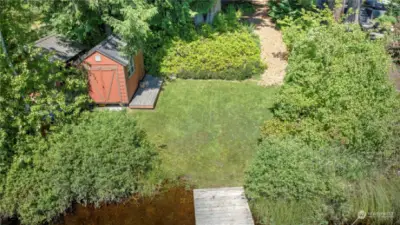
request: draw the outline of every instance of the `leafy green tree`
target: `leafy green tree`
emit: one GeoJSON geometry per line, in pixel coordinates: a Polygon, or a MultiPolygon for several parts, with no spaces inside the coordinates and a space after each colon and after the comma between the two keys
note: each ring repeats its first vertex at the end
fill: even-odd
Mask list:
{"type": "Polygon", "coordinates": [[[29,4],[22,0],[4,0],[1,2],[0,13],[0,19],[1,21],[0,26],[0,30],[4,39],[8,51],[12,51],[16,49],[20,46],[35,40],[37,37],[34,30],[32,28],[32,23],[35,18],[35,13],[31,9],[29,4]]]}
{"type": "MultiPolygon", "coordinates": [[[[82,117],[89,108],[89,100],[86,74],[82,70],[72,67],[67,67],[64,63],[50,60],[51,56],[31,46],[31,41],[35,39],[30,29],[24,30],[32,25],[29,14],[23,14],[24,10],[31,11],[30,4],[18,4],[22,1],[16,1],[9,5],[2,17],[7,21],[1,24],[2,44],[0,48],[0,198],[0,217],[18,216],[24,224],[39,224],[52,219],[67,209],[74,202],[99,204],[104,201],[116,201],[129,195],[140,191],[142,178],[151,170],[156,153],[147,141],[143,132],[137,128],[136,123],[126,114],[93,113],[82,117]],[[7,24],[11,21],[17,22],[14,26],[7,24]],[[110,128],[115,132],[113,137],[109,132],[110,128]],[[86,127],[93,127],[92,131],[86,127]],[[76,125],[82,121],[82,125],[76,125]]],[[[80,33],[79,29],[74,31],[80,33]]]]}
{"type": "Polygon", "coordinates": [[[162,59],[167,53],[167,47],[173,39],[178,38],[190,41],[195,39],[196,33],[193,21],[190,5],[190,1],[186,0],[150,0],[148,1],[157,8],[157,13],[150,21],[150,27],[151,31],[148,38],[144,49],[145,63],[145,67],[148,72],[152,74],[159,74],[160,68],[160,63],[162,59]]]}
{"type": "Polygon", "coordinates": [[[400,16],[400,1],[398,0],[392,0],[392,2],[391,0],[387,6],[388,10],[388,14],[389,16],[398,17],[400,16]]]}
{"type": "MultiPolygon", "coordinates": [[[[44,16],[43,21],[46,24],[51,25],[45,29],[52,28],[58,33],[62,34],[69,38],[76,40],[82,43],[91,45],[101,41],[101,39],[105,37],[106,31],[103,25],[102,14],[104,5],[96,4],[94,3],[99,1],[83,0],[75,0],[71,1],[67,0],[49,0],[51,1],[35,2],[40,5],[40,7],[44,16]]],[[[110,5],[105,8],[108,9],[110,5]]]]}
{"type": "Polygon", "coordinates": [[[146,40],[150,32],[149,21],[157,12],[156,8],[148,4],[143,0],[136,0],[134,4],[127,4],[121,5],[120,14],[122,15],[121,20],[109,14],[106,18],[107,23],[111,25],[116,33],[120,35],[128,44],[124,47],[125,52],[130,53],[135,53],[144,48],[146,40]]]}
{"type": "Polygon", "coordinates": [[[7,65],[4,54],[0,55],[0,60],[1,64],[0,71],[0,103],[2,106],[0,110],[0,180],[1,178],[0,196],[1,200],[5,183],[5,177],[9,170],[12,161],[16,160],[22,163],[29,164],[32,160],[32,153],[33,149],[27,147],[31,143],[43,139],[48,132],[54,132],[66,123],[72,123],[79,117],[80,113],[88,107],[89,99],[87,93],[87,85],[84,73],[74,68],[65,68],[65,65],[49,61],[48,57],[41,54],[36,50],[26,47],[20,55],[13,52],[9,52],[11,58],[18,58],[13,63],[17,76],[12,72],[7,65]],[[64,84],[57,87],[56,83],[64,84]]]}
{"type": "Polygon", "coordinates": [[[124,49],[128,54],[135,53],[144,47],[144,43],[150,30],[148,22],[152,16],[156,13],[156,9],[144,0],[89,0],[85,1],[77,0],[72,1],[64,0],[52,0],[46,2],[43,12],[45,16],[45,22],[55,29],[55,31],[68,37],[90,45],[96,45],[107,33],[111,33],[111,27],[128,43],[124,49]]]}
{"type": "MultiPolygon", "coordinates": [[[[88,107],[89,99],[87,93],[87,84],[85,74],[74,68],[66,68],[63,63],[49,61],[49,55],[40,52],[30,46],[31,41],[36,39],[36,32],[31,29],[33,21],[31,5],[23,1],[7,1],[1,11],[2,22],[0,26],[1,37],[0,54],[0,180],[0,201],[3,202],[6,188],[7,177],[12,171],[14,162],[18,162],[18,166],[32,164],[33,156],[36,149],[32,147],[32,143],[37,143],[44,139],[47,133],[56,131],[65,124],[74,122],[79,117],[80,113],[88,107]]],[[[5,214],[5,208],[0,203],[0,218],[5,214]]],[[[30,177],[28,173],[19,175],[30,177]]]]}

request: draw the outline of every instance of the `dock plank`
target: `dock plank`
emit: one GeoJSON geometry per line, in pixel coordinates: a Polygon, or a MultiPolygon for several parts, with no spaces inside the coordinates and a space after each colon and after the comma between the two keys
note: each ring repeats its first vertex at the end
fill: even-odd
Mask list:
{"type": "Polygon", "coordinates": [[[195,211],[196,225],[255,225],[245,196],[243,187],[235,187],[231,188],[223,188],[201,189],[194,189],[194,199],[195,211]]]}

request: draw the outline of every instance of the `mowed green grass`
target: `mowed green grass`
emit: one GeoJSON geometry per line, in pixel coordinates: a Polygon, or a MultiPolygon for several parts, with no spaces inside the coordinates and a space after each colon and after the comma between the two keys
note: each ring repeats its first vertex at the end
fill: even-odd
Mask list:
{"type": "Polygon", "coordinates": [[[183,177],[197,187],[209,187],[238,186],[243,184],[245,167],[251,162],[259,136],[261,124],[272,117],[271,108],[278,89],[261,87],[250,81],[240,82],[197,80],[178,80],[164,84],[155,110],[151,111],[145,110],[133,110],[132,114],[137,118],[140,125],[147,133],[151,142],[159,146],[162,163],[160,169],[171,179],[183,177]]]}

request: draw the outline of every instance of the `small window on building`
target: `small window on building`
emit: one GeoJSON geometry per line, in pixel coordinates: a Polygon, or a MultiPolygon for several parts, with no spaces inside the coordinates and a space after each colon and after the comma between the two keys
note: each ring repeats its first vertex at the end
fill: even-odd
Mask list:
{"type": "Polygon", "coordinates": [[[101,60],[101,56],[99,55],[95,55],[95,61],[100,62],[101,60]]]}
{"type": "Polygon", "coordinates": [[[128,77],[129,79],[132,75],[133,77],[133,75],[135,71],[135,66],[134,57],[131,56],[129,60],[128,71],[128,77]]]}
{"type": "Polygon", "coordinates": [[[209,22],[207,20],[208,14],[206,13],[207,14],[203,14],[203,22],[205,23],[209,22]]]}

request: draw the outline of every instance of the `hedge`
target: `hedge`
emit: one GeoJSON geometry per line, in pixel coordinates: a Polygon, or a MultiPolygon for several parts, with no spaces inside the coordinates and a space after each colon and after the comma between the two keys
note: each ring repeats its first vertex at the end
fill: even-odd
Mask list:
{"type": "Polygon", "coordinates": [[[161,73],[166,76],[175,75],[179,78],[190,79],[213,79],[236,80],[243,80],[259,74],[263,72],[265,67],[260,57],[260,47],[258,38],[244,29],[237,32],[232,32],[221,34],[213,34],[206,38],[203,37],[197,40],[191,42],[187,42],[180,40],[173,41],[166,56],[161,63],[161,73]]]}

